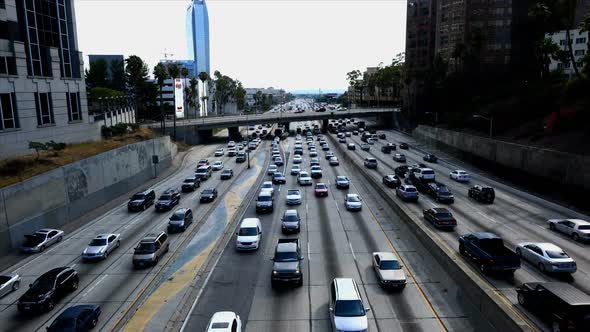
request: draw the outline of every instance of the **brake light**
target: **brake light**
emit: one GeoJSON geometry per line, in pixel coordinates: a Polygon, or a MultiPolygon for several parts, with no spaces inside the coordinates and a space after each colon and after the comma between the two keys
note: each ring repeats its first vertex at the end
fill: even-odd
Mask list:
{"type": "Polygon", "coordinates": [[[495,260],[491,259],[490,258],[489,263],[494,263],[494,261],[495,260]]]}

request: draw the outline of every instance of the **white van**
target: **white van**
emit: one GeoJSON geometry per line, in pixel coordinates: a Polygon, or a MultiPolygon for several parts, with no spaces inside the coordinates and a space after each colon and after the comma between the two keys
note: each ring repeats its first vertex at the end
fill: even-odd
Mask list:
{"type": "Polygon", "coordinates": [[[330,285],[330,301],[329,306],[330,316],[334,330],[339,331],[368,331],[368,324],[367,313],[370,309],[365,307],[360,295],[356,282],[351,278],[335,278],[330,285]]]}
{"type": "Polygon", "coordinates": [[[236,242],[236,250],[258,250],[261,238],[262,232],[261,224],[260,219],[256,218],[244,218],[241,223],[236,234],[237,235],[236,242]]]}

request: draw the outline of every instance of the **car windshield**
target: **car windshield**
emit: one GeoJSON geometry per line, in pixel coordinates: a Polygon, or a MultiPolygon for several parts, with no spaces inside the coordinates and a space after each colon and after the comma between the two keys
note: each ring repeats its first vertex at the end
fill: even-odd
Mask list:
{"type": "Polygon", "coordinates": [[[438,192],[441,193],[450,193],[449,189],[445,186],[441,186],[439,187],[438,188],[438,192]]]}
{"type": "Polygon", "coordinates": [[[224,329],[229,327],[229,323],[227,322],[216,322],[211,324],[211,329],[224,329]]]}
{"type": "Polygon", "coordinates": [[[343,317],[348,317],[365,316],[365,310],[361,301],[359,300],[343,300],[341,301],[337,301],[334,310],[336,316],[343,317]]]}
{"type": "Polygon", "coordinates": [[[146,197],[145,196],[144,194],[137,194],[133,195],[131,199],[134,200],[142,200],[146,197]]]}
{"type": "Polygon", "coordinates": [[[297,190],[288,190],[287,195],[300,195],[300,192],[297,190]]]}
{"type": "Polygon", "coordinates": [[[409,192],[416,192],[416,189],[411,187],[408,187],[404,189],[406,190],[404,191],[409,192]]]}
{"type": "Polygon", "coordinates": [[[256,227],[247,227],[243,228],[240,228],[238,235],[241,236],[255,236],[258,234],[257,229],[256,227]]]}
{"type": "Polygon", "coordinates": [[[54,288],[54,279],[44,278],[42,277],[38,279],[32,284],[31,288],[36,290],[37,291],[44,293],[54,288]]]}
{"type": "Polygon", "coordinates": [[[223,163],[221,161],[218,161],[214,162],[214,165],[220,165],[223,163]]]}
{"type": "Polygon", "coordinates": [[[441,219],[452,219],[452,216],[450,212],[438,212],[440,213],[436,213],[436,218],[441,219]]]}
{"type": "Polygon", "coordinates": [[[347,181],[347,178],[345,177],[339,177],[338,176],[337,181],[347,181]]]}
{"type": "Polygon", "coordinates": [[[209,189],[207,189],[203,191],[202,194],[207,195],[213,194],[213,190],[209,189]]]}
{"type": "Polygon", "coordinates": [[[289,222],[295,222],[299,220],[298,216],[294,214],[289,214],[284,216],[284,221],[289,222]]]}
{"type": "Polygon", "coordinates": [[[349,196],[347,200],[350,202],[360,202],[360,198],[357,196],[349,196]]]}
{"type": "Polygon", "coordinates": [[[172,196],[167,194],[165,195],[160,196],[159,200],[171,200],[172,197],[170,197],[172,196]]]}
{"type": "Polygon", "coordinates": [[[26,236],[26,240],[24,246],[34,246],[44,241],[45,239],[45,235],[33,234],[34,235],[30,235],[26,236]]]}
{"type": "Polygon", "coordinates": [[[179,221],[184,219],[184,213],[182,212],[176,212],[178,213],[174,213],[170,218],[170,220],[175,221],[179,221]]]}
{"type": "Polygon", "coordinates": [[[423,174],[433,175],[434,173],[434,171],[430,170],[423,170],[422,173],[423,174]]]}
{"type": "Polygon", "coordinates": [[[231,172],[231,170],[223,170],[222,174],[230,174],[231,172]]]}
{"type": "Polygon", "coordinates": [[[142,242],[136,247],[135,252],[137,254],[149,254],[154,252],[155,250],[155,243],[151,242],[142,242]]]}
{"type": "Polygon", "coordinates": [[[262,195],[258,197],[258,201],[267,202],[265,201],[270,201],[272,200],[271,196],[267,195],[262,195]]]}
{"type": "Polygon", "coordinates": [[[299,259],[296,252],[276,252],[275,255],[274,261],[287,262],[298,261],[299,259]]]}
{"type": "Polygon", "coordinates": [[[50,325],[49,330],[50,331],[66,331],[75,330],[76,324],[76,320],[73,318],[59,318],[55,320],[54,320],[52,324],[50,325]]]}
{"type": "Polygon", "coordinates": [[[265,189],[272,189],[273,187],[273,185],[269,183],[266,183],[262,185],[262,188],[265,189]]]}
{"type": "Polygon", "coordinates": [[[185,178],[184,183],[194,183],[195,181],[195,179],[186,179],[185,178]]]}
{"type": "Polygon", "coordinates": [[[563,251],[561,250],[547,250],[546,253],[549,258],[558,259],[569,258],[569,255],[563,251]]]}
{"type": "Polygon", "coordinates": [[[577,228],[580,230],[590,230],[590,225],[581,225],[577,228]]]}
{"type": "Polygon", "coordinates": [[[107,243],[107,239],[106,239],[100,238],[102,239],[94,239],[90,242],[89,246],[105,246],[107,243]]]}
{"type": "Polygon", "coordinates": [[[327,189],[327,186],[324,184],[318,184],[316,187],[316,189],[327,189]]]}
{"type": "Polygon", "coordinates": [[[401,267],[398,261],[392,260],[390,261],[381,261],[379,267],[382,270],[397,270],[401,269],[401,267]]]}

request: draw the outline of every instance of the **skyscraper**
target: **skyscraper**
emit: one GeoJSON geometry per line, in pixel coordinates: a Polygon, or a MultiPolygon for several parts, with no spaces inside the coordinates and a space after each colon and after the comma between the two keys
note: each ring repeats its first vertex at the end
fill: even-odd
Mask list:
{"type": "Polygon", "coordinates": [[[205,0],[193,0],[187,10],[187,19],[186,23],[187,35],[188,57],[191,60],[195,60],[196,64],[195,69],[195,77],[201,72],[204,72],[210,74],[210,60],[209,31],[209,21],[207,7],[205,0]]]}

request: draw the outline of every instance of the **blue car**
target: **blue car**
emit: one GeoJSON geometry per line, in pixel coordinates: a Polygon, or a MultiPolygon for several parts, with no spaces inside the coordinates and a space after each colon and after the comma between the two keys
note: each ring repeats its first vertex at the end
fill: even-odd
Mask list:
{"type": "Polygon", "coordinates": [[[100,305],[76,305],[78,306],[73,306],[67,309],[58,316],[47,329],[48,332],[72,332],[89,331],[97,325],[101,310],[100,305]]]}

